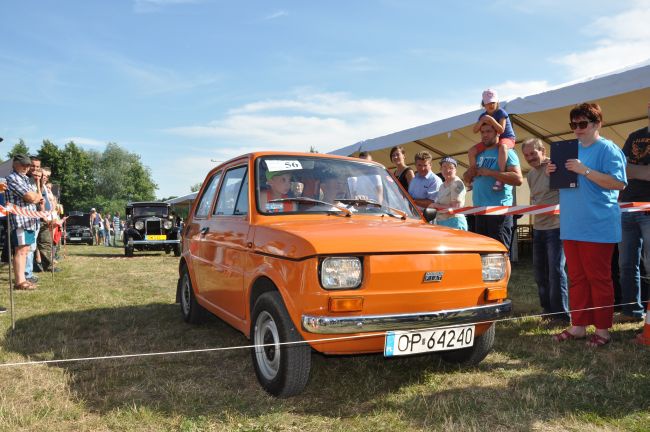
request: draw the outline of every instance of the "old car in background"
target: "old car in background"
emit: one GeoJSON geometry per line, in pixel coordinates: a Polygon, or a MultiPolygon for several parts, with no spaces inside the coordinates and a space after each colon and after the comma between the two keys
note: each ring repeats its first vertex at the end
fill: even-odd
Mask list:
{"type": "Polygon", "coordinates": [[[82,244],[93,245],[94,238],[90,226],[90,214],[78,211],[71,211],[68,215],[65,224],[65,240],[66,244],[82,244]]]}
{"type": "Polygon", "coordinates": [[[124,243],[125,257],[133,256],[134,250],[143,251],[164,251],[169,254],[173,251],[175,256],[180,256],[180,229],[177,225],[176,219],[169,204],[162,202],[133,202],[126,205],[125,215],[126,219],[122,239],[124,243]]]}
{"type": "Polygon", "coordinates": [[[253,340],[251,354],[257,378],[267,392],[281,397],[299,394],[306,386],[310,372],[312,350],[327,354],[384,353],[385,357],[438,352],[447,361],[468,365],[479,363],[491,351],[495,336],[494,321],[512,311],[507,295],[510,265],[506,248],[495,240],[472,233],[429,224],[435,212],[426,209],[422,215],[385,167],[373,162],[330,155],[266,152],[243,155],[222,164],[208,173],[184,227],[177,293],[183,320],[198,324],[209,311],[253,340]]]}

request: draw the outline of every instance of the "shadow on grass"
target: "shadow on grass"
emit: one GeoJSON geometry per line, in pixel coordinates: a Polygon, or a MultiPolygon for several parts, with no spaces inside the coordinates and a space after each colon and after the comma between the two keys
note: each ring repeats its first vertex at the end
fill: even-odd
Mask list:
{"type": "MultiPolygon", "coordinates": [[[[449,422],[460,427],[474,425],[480,430],[488,417],[490,428],[533,430],[534,422],[577,413],[615,419],[636,412],[648,412],[650,398],[649,363],[647,353],[637,352],[638,348],[624,348],[594,352],[575,346],[551,344],[547,334],[535,334],[534,322],[520,322],[498,328],[496,353],[476,368],[464,369],[443,363],[438,356],[427,355],[386,360],[380,355],[333,357],[314,354],[310,384],[301,396],[277,401],[263,392],[256,381],[248,348],[211,352],[54,364],[49,366],[66,370],[72,393],[92,411],[103,413],[116,409],[143,406],[167,416],[202,416],[228,412],[254,418],[281,411],[335,418],[355,418],[365,416],[397,415],[418,427],[449,422]]],[[[142,306],[119,307],[47,314],[18,320],[15,332],[6,333],[4,348],[34,360],[60,359],[209,348],[239,347],[250,344],[244,336],[215,317],[199,327],[183,323],[176,304],[151,304],[142,306]]]]}

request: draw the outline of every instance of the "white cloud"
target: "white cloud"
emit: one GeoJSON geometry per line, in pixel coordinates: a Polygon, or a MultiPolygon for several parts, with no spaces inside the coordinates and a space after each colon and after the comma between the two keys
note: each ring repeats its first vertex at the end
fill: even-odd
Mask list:
{"type": "Polygon", "coordinates": [[[262,20],[271,20],[286,16],[288,15],[288,12],[287,12],[283,10],[279,10],[262,18],[262,20]]]}
{"type": "Polygon", "coordinates": [[[520,82],[512,81],[508,81],[497,84],[492,88],[497,89],[500,100],[512,100],[518,97],[522,97],[540,93],[550,90],[555,87],[544,80],[538,81],[524,81],[520,82]]]}
{"type": "Polygon", "coordinates": [[[344,93],[307,93],[303,91],[291,98],[260,101],[231,110],[223,117],[207,124],[184,126],[168,129],[168,133],[188,138],[199,139],[209,138],[219,142],[235,144],[227,152],[223,152],[223,157],[231,157],[244,152],[265,149],[308,151],[311,145],[323,153],[352,143],[416,126],[474,109],[473,105],[439,101],[423,102],[383,99],[355,99],[344,93]]]}
{"type": "Polygon", "coordinates": [[[597,37],[594,48],[565,55],[554,61],[567,67],[572,78],[579,78],[601,74],[636,64],[648,59],[650,55],[650,9],[646,0],[636,0],[632,8],[613,16],[602,17],[585,26],[584,34],[585,38],[593,34],[597,37]]]}
{"type": "Polygon", "coordinates": [[[60,141],[66,144],[72,141],[78,145],[90,147],[104,147],[108,141],[103,141],[91,138],[81,137],[75,136],[77,137],[69,137],[61,139],[60,141]]]}

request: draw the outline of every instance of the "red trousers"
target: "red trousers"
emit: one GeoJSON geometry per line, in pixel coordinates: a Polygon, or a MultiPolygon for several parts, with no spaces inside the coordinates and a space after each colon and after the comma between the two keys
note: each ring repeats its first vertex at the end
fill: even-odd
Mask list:
{"type": "Polygon", "coordinates": [[[570,282],[569,289],[569,301],[572,325],[579,326],[593,325],[598,329],[609,329],[612,325],[613,316],[614,292],[613,283],[611,275],[611,261],[614,247],[614,243],[599,243],[569,240],[565,240],[563,244],[568,268],[568,274],[570,282]],[[597,308],[590,310],[582,310],[588,308],[597,308]]]}

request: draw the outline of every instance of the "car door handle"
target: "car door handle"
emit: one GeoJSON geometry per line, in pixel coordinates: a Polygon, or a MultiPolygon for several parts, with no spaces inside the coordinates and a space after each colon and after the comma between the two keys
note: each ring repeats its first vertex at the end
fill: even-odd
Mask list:
{"type": "Polygon", "coordinates": [[[209,227],[205,227],[200,230],[200,235],[202,236],[206,235],[209,230],[209,227]]]}

